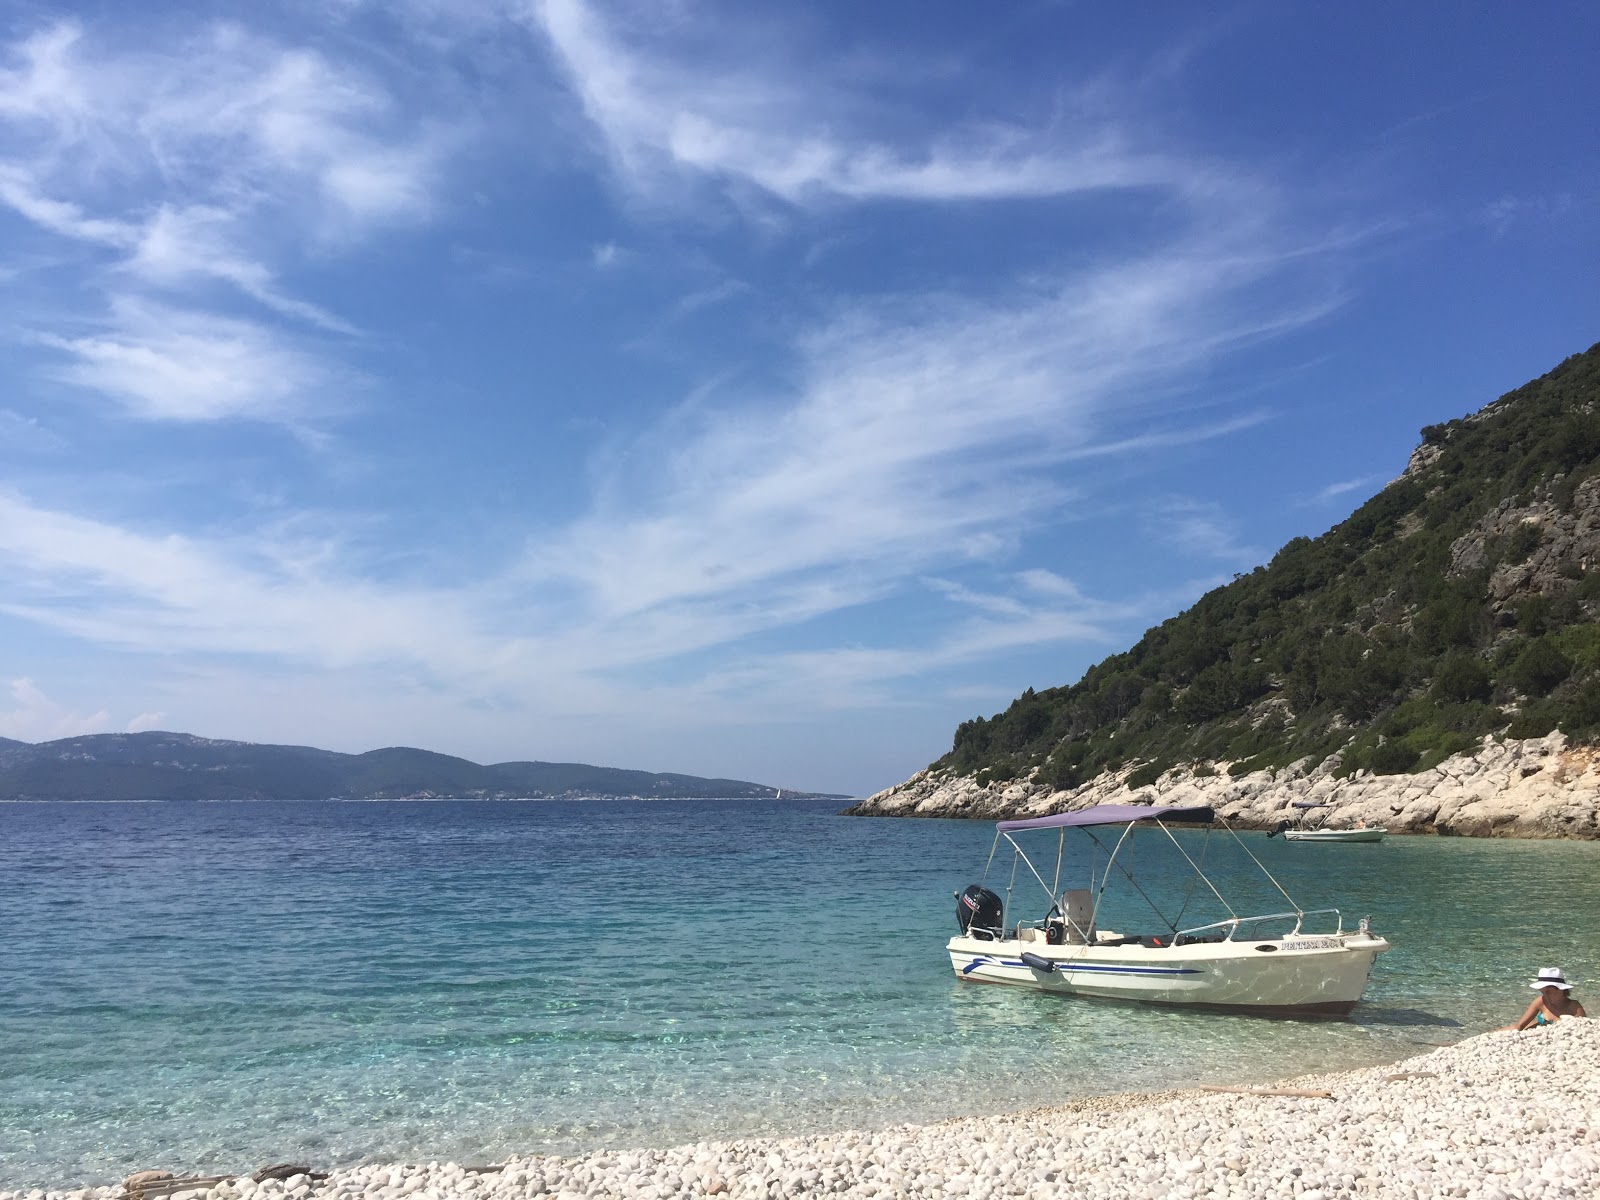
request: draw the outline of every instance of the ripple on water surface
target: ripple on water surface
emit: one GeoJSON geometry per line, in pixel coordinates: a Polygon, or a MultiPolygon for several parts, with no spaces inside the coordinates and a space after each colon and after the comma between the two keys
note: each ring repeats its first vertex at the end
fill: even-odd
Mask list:
{"type": "MultiPolygon", "coordinates": [[[[975,822],[840,819],[827,803],[688,802],[0,805],[0,908],[10,968],[0,975],[0,1186],[105,1183],[132,1169],[240,1170],[269,1161],[458,1160],[885,1124],[1053,1103],[1079,1094],[1270,1078],[1389,1059],[1512,1019],[1534,968],[1557,962],[1582,981],[1600,969],[1587,935],[1600,918],[1600,845],[1408,838],[1373,846],[1305,846],[1253,837],[1249,844],[1302,903],[1369,915],[1398,948],[1379,960],[1366,1000],[1350,1022],[1295,1022],[1091,1003],[955,982],[941,946],[951,930],[951,893],[980,876],[993,827],[975,822]]],[[[1224,885],[1244,885],[1219,858],[1207,862],[1224,885]]]]}

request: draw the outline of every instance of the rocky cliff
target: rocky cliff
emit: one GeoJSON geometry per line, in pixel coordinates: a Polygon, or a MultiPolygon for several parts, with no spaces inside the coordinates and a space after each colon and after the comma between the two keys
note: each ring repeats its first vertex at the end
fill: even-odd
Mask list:
{"type": "Polygon", "coordinates": [[[1172,769],[1148,787],[1128,788],[1129,771],[1109,773],[1073,790],[1056,790],[1037,780],[980,785],[975,778],[931,768],[846,810],[848,815],[1002,819],[1032,817],[1108,803],[1208,805],[1239,829],[1269,829],[1294,816],[1293,801],[1321,801],[1330,805],[1329,826],[1380,825],[1396,833],[1545,838],[1600,839],[1600,749],[1572,745],[1557,731],[1543,738],[1522,740],[1485,739],[1477,749],[1415,774],[1375,776],[1364,771],[1339,779],[1337,755],[1312,766],[1309,761],[1233,776],[1211,767],[1172,769]]]}
{"type": "Polygon", "coordinates": [[[1319,538],[1295,537],[1267,563],[1212,591],[1070,685],[1023,692],[1006,710],[960,723],[949,752],[908,782],[857,805],[854,812],[989,817],[1139,800],[1208,803],[1245,825],[1270,826],[1282,820],[1294,800],[1328,799],[1337,821],[1368,820],[1405,832],[1595,837],[1600,788],[1587,747],[1600,746],[1600,344],[1474,413],[1426,429],[1403,474],[1319,538]]]}

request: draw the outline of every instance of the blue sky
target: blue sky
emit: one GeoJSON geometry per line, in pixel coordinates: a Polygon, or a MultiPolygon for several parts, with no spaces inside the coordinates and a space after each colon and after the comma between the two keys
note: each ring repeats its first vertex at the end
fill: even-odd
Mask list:
{"type": "Polygon", "coordinates": [[[946,750],[958,721],[1004,708],[1023,688],[1061,685],[1297,535],[1321,533],[1401,471],[1421,426],[1471,411],[1600,338],[1600,143],[1594,138],[1600,22],[1592,6],[919,4],[591,4],[581,0],[310,0],[299,3],[0,6],[0,735],[23,739],[157,728],[353,751],[406,743],[486,761],[538,758],[743,778],[858,794],[896,783],[946,750]]]}

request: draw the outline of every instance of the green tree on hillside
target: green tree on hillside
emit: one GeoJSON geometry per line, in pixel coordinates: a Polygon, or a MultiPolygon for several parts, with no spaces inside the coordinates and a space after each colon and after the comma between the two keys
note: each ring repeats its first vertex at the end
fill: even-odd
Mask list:
{"type": "Polygon", "coordinates": [[[1293,538],[1266,564],[1203,596],[1189,610],[1147,631],[1136,645],[1093,666],[1074,685],[1024,693],[1003,713],[962,722],[940,767],[1005,781],[1037,771],[1055,786],[1074,787],[1109,769],[1131,764],[1151,783],[1172,764],[1229,762],[1254,768],[1341,753],[1342,770],[1404,771],[1428,767],[1491,732],[1534,737],[1558,728],[1576,738],[1600,739],[1600,575],[1587,569],[1600,544],[1585,531],[1600,522],[1600,348],[1599,344],[1470,416],[1425,428],[1420,436],[1437,457],[1388,486],[1320,538],[1293,538]]]}

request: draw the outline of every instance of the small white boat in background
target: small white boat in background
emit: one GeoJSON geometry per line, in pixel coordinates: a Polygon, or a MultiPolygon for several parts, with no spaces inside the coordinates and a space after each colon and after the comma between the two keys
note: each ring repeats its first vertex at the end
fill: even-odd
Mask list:
{"type": "Polygon", "coordinates": [[[1283,824],[1268,836],[1273,836],[1280,832],[1288,841],[1303,841],[1353,843],[1381,842],[1387,835],[1386,827],[1367,825],[1363,820],[1352,827],[1330,828],[1325,824],[1331,807],[1324,801],[1295,801],[1292,806],[1300,811],[1296,822],[1283,824]]]}
{"type": "Polygon", "coordinates": [[[1289,911],[1256,916],[1238,916],[1168,827],[1168,823],[1211,823],[1217,818],[1207,807],[1103,805],[1075,812],[998,823],[990,864],[1004,841],[1015,852],[1005,899],[979,883],[956,895],[959,933],[946,944],[958,980],[1016,985],[1071,995],[1228,1009],[1264,1014],[1346,1016],[1362,997],[1375,957],[1391,948],[1362,918],[1356,930],[1346,930],[1338,909],[1302,910],[1224,821],[1221,828],[1289,903],[1289,911]],[[1194,928],[1177,928],[1189,899],[1173,920],[1166,918],[1125,864],[1132,854],[1131,835],[1137,827],[1162,831],[1230,917],[1194,928]],[[1162,922],[1159,932],[1146,935],[1100,928],[1102,894],[1114,877],[1125,879],[1162,922]],[[1087,888],[1060,889],[1068,829],[1082,830],[1090,843],[1087,888]],[[1008,920],[1012,890],[1022,876],[1030,874],[1043,891],[1046,915],[1036,920],[1008,920]],[[1014,838],[1018,833],[1057,830],[1055,868],[1049,883],[1014,838]],[[1096,882],[1094,847],[1109,851],[1096,882]],[[1111,847],[1094,834],[1096,829],[1119,830],[1111,847]]]}

